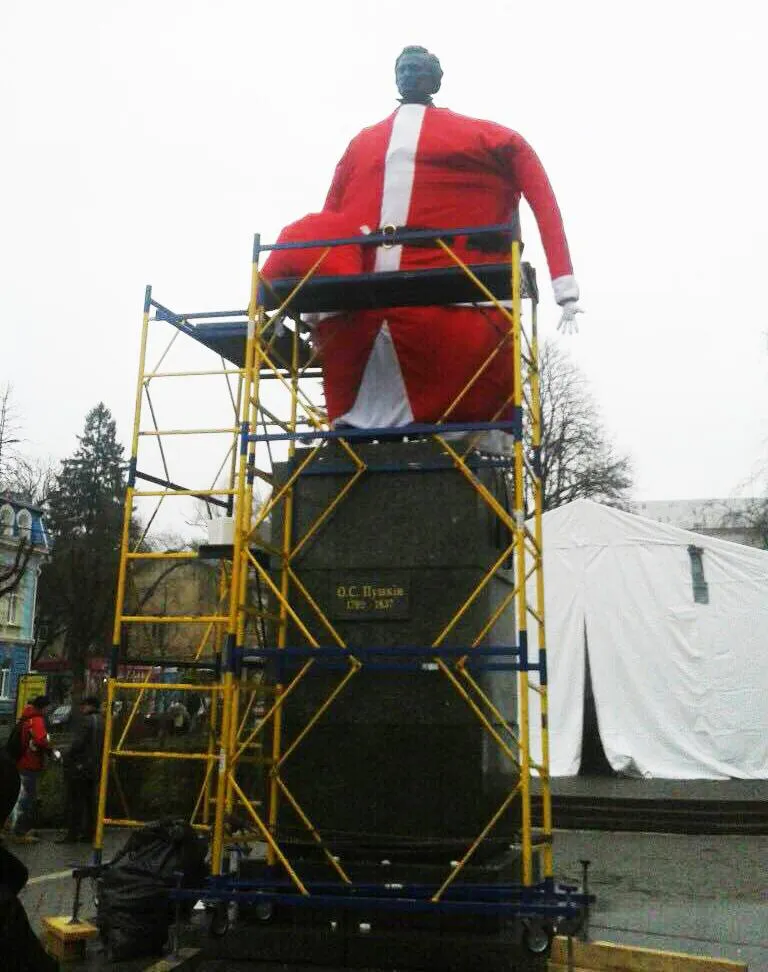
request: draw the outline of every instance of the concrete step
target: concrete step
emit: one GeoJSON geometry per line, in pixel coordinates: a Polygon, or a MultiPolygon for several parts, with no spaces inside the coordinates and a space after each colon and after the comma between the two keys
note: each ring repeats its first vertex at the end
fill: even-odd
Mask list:
{"type": "MultiPolygon", "coordinates": [[[[577,829],[611,831],[695,834],[717,834],[768,835],[768,805],[758,801],[722,800],[718,801],[626,798],[581,795],[567,796],[554,794],[552,798],[553,826],[559,829],[577,829]]],[[[533,819],[536,826],[541,826],[541,797],[533,796],[533,819]]]]}

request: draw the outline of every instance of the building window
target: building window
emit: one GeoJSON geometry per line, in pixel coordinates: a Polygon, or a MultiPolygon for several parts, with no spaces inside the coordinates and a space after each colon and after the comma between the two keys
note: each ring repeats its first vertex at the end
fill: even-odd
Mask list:
{"type": "Polygon", "coordinates": [[[7,699],[10,697],[10,684],[11,678],[10,661],[5,659],[0,667],[0,698],[7,699]]]}
{"type": "Polygon", "coordinates": [[[30,511],[23,509],[19,511],[17,518],[17,523],[19,535],[22,539],[31,540],[32,524],[32,517],[30,511]]]}
{"type": "Polygon", "coordinates": [[[21,623],[21,612],[20,597],[18,593],[13,592],[3,596],[0,600],[0,624],[6,626],[19,627],[21,623]]]}
{"type": "Polygon", "coordinates": [[[689,556],[694,602],[702,604],[708,604],[709,600],[708,585],[704,574],[703,555],[703,549],[693,545],[687,547],[689,556]]]}
{"type": "Polygon", "coordinates": [[[15,515],[12,507],[6,504],[0,508],[0,537],[4,537],[8,538],[13,536],[15,515]]]}

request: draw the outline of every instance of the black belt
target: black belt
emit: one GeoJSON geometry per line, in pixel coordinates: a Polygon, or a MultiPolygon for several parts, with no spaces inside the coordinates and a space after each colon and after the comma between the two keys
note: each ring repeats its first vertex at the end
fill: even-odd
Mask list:
{"type": "MultiPolygon", "coordinates": [[[[426,227],[414,226],[396,226],[392,224],[388,224],[376,230],[376,233],[387,237],[387,241],[381,245],[388,248],[397,245],[424,248],[439,248],[438,239],[442,240],[446,245],[453,246],[456,236],[426,227]],[[402,235],[417,232],[422,233],[435,232],[435,237],[413,238],[402,235]]],[[[490,253],[506,253],[515,237],[513,230],[507,231],[490,230],[486,232],[482,232],[465,236],[467,249],[490,253]]]]}

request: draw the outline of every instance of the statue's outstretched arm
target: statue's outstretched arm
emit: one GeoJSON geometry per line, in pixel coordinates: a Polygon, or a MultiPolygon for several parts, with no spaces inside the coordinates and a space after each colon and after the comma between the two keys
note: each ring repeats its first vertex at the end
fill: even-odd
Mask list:
{"type": "Polygon", "coordinates": [[[516,186],[530,206],[536,220],[550,271],[555,299],[564,311],[557,327],[567,333],[577,330],[576,315],[582,312],[578,306],[579,288],[574,275],[568,244],[558,203],[544,167],[533,149],[519,134],[512,132],[510,148],[516,186]]]}

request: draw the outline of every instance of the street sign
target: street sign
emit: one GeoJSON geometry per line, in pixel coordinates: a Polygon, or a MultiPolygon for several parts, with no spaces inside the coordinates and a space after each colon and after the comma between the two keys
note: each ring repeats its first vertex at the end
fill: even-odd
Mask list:
{"type": "Polygon", "coordinates": [[[28,673],[19,675],[17,683],[16,710],[16,720],[20,719],[25,705],[38,696],[46,694],[48,676],[44,674],[32,673],[28,673]]]}

